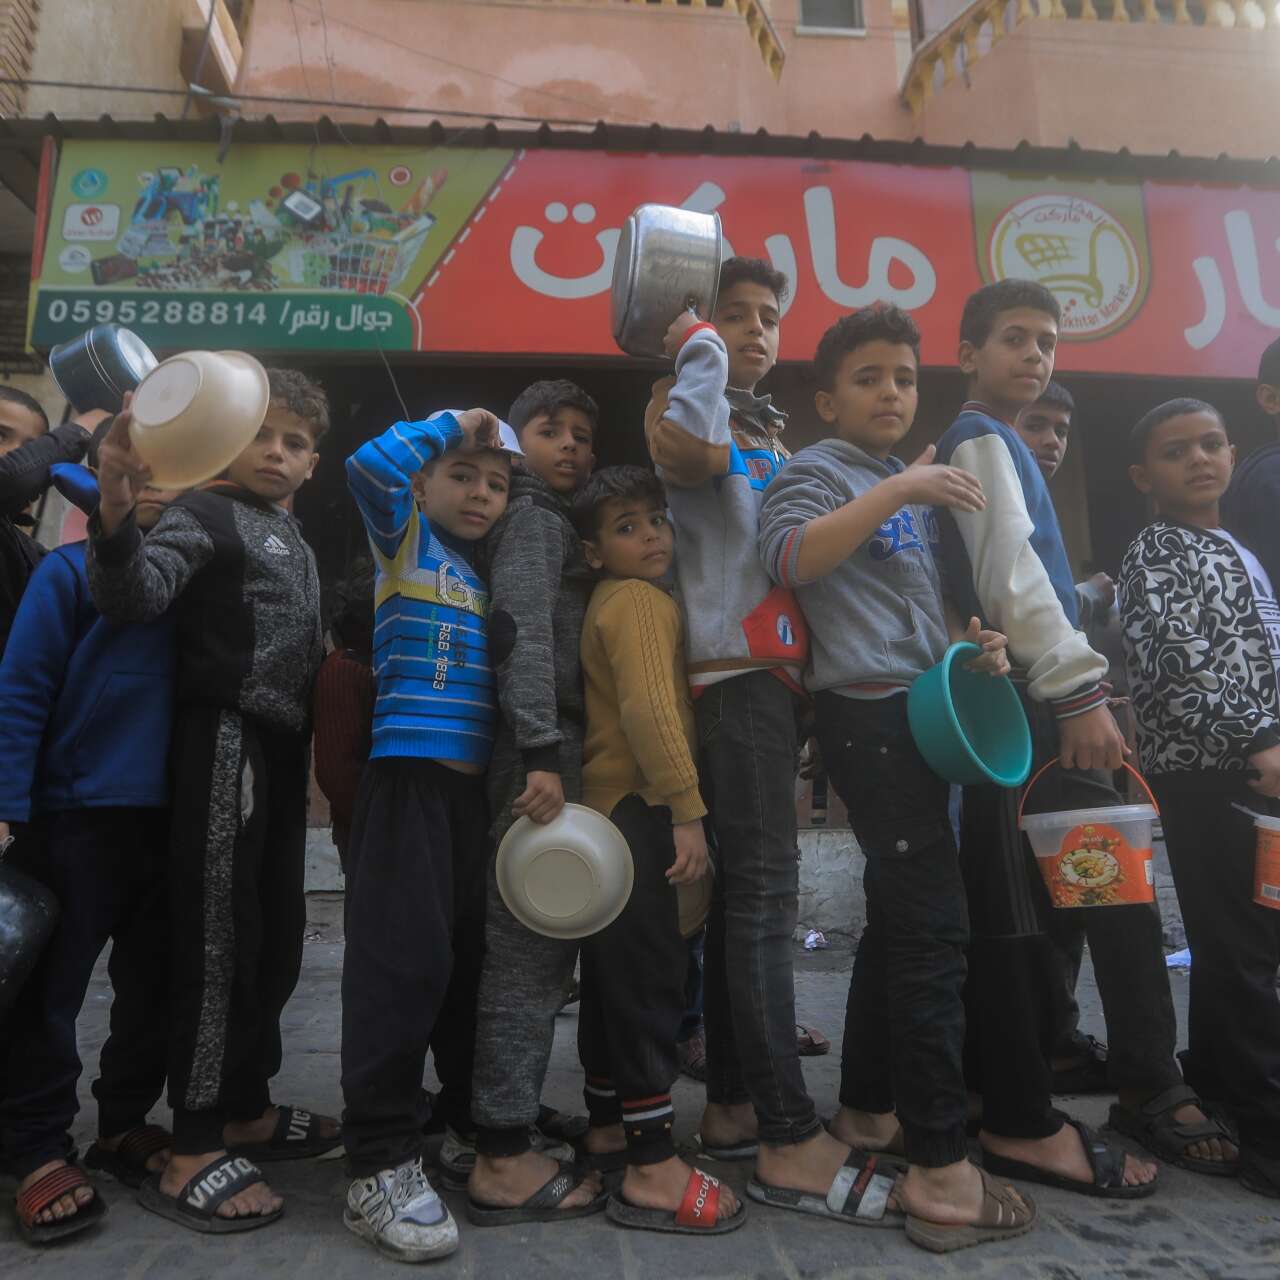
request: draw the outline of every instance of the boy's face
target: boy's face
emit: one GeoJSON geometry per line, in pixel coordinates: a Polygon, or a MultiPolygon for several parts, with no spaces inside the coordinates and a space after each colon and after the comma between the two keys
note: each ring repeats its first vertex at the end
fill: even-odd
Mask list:
{"type": "MultiPolygon", "coordinates": [[[[1256,399],[1259,406],[1267,415],[1273,418],[1280,418],[1280,387],[1271,384],[1259,382],[1256,387],[1256,399]]],[[[3,445],[0,443],[0,452],[3,452],[3,445]]],[[[0,405],[0,410],[5,406],[0,405]]]]}
{"type": "Polygon", "coordinates": [[[719,295],[712,320],[727,348],[729,369],[727,382],[733,387],[750,391],[770,371],[778,358],[780,323],[779,299],[768,286],[751,281],[741,281],[719,295]]]}
{"type": "Polygon", "coordinates": [[[310,478],[318,461],[313,427],[305,420],[287,410],[272,404],[257,436],[232,463],[225,474],[227,479],[274,503],[282,504],[310,478]]]}
{"type": "Polygon", "coordinates": [[[137,526],[144,531],[150,529],[157,523],[165,508],[185,491],[178,489],[162,489],[149,485],[138,496],[135,508],[135,518],[137,526]]]}
{"type": "Polygon", "coordinates": [[[987,339],[980,347],[964,340],[960,344],[958,358],[961,369],[971,380],[974,397],[1014,417],[1024,408],[1039,399],[1052,377],[1058,334],[1058,325],[1050,314],[1027,306],[1000,312],[987,339]]]}
{"type": "Polygon", "coordinates": [[[916,356],[910,345],[877,339],[859,345],[845,354],[838,369],[831,389],[817,392],[814,404],[822,420],[834,426],[839,437],[879,458],[888,457],[894,447],[908,432],[915,416],[918,400],[916,356]]]}
{"type": "Polygon", "coordinates": [[[1062,406],[1037,402],[1023,411],[1014,424],[1016,432],[1030,448],[1046,480],[1051,479],[1065,458],[1071,425],[1071,413],[1062,406]]]}
{"type": "Polygon", "coordinates": [[[584,551],[589,565],[615,578],[635,578],[652,581],[662,578],[670,568],[673,555],[673,532],[664,507],[640,498],[617,498],[606,500],[599,514],[598,532],[595,538],[584,542],[584,551]]]}
{"type": "Polygon", "coordinates": [[[560,406],[550,414],[540,414],[529,420],[519,433],[521,446],[524,450],[524,465],[558,493],[569,494],[579,489],[590,475],[594,464],[593,444],[594,430],[590,419],[581,409],[571,406],[560,406]]]}
{"type": "Polygon", "coordinates": [[[457,538],[472,541],[483,538],[506,509],[510,484],[511,465],[509,454],[488,449],[464,453],[450,452],[414,475],[412,485],[419,508],[432,523],[457,538]]]}
{"type": "Polygon", "coordinates": [[[27,444],[45,434],[45,424],[34,412],[22,405],[8,400],[0,399],[0,457],[27,444]]]}
{"type": "Polygon", "coordinates": [[[1212,414],[1198,412],[1173,417],[1154,428],[1148,438],[1143,464],[1130,466],[1129,473],[1136,488],[1154,499],[1161,513],[1177,517],[1215,508],[1230,480],[1235,460],[1235,448],[1230,443],[1222,423],[1212,414]]]}

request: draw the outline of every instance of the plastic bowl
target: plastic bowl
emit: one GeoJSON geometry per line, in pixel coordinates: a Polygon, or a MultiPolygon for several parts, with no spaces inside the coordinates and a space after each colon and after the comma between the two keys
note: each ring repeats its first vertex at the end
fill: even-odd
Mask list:
{"type": "Polygon", "coordinates": [[[270,390],[266,371],[254,357],[242,352],[192,351],[167,359],[145,376],[134,394],[130,435],[135,449],[152,470],[152,484],[163,489],[188,489],[221,474],[256,436],[269,408],[270,390]]]}
{"type": "Polygon", "coordinates": [[[1009,679],[966,670],[965,661],[982,653],[978,646],[964,641],[951,645],[941,661],[917,678],[908,692],[908,716],[912,735],[924,759],[938,775],[955,784],[993,783],[1008,788],[1020,786],[1029,776],[1032,758],[1031,734],[1018,695],[1009,679]]]}
{"type": "Polygon", "coordinates": [[[531,930],[545,936],[568,939],[589,936],[605,928],[621,913],[631,894],[634,872],[630,849],[620,830],[602,814],[582,805],[568,803],[553,822],[539,825],[526,817],[516,821],[504,837],[497,852],[496,877],[500,894],[511,913],[531,930]]]}

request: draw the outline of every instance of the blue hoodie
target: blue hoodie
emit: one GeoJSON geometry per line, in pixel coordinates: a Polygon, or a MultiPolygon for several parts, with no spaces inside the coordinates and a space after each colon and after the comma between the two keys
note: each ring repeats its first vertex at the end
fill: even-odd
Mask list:
{"type": "Polygon", "coordinates": [[[0,667],[0,821],[23,822],[47,812],[94,807],[162,807],[168,804],[168,753],[172,722],[175,663],[173,618],[167,616],[150,623],[115,626],[101,617],[91,598],[85,568],[85,543],[65,545],[44,557],[29,582],[18,609],[0,667]]]}

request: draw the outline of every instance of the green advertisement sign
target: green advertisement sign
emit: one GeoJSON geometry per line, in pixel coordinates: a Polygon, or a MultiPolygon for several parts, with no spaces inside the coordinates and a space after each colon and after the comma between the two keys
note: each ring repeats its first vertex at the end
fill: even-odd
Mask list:
{"type": "Polygon", "coordinates": [[[159,351],[195,347],[285,351],[414,349],[418,344],[413,299],[508,166],[514,153],[498,149],[461,150],[264,144],[233,146],[219,165],[216,144],[68,141],[61,149],[40,279],[34,282],[31,345],[45,349],[103,321],[123,323],[159,351]]]}

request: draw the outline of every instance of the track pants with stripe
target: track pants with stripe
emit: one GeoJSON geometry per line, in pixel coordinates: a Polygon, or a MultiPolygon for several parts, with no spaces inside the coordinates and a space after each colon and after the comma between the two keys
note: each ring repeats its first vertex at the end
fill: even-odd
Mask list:
{"type": "Polygon", "coordinates": [[[280,1017],[299,977],[305,919],[304,882],[308,756],[305,735],[273,728],[231,710],[188,705],[178,710],[172,748],[173,814],[171,859],[173,990],[169,1085],[177,1153],[196,1154],[220,1149],[225,1122],[258,1118],[270,1104],[269,1082],[281,1065],[280,1017]]]}

